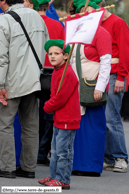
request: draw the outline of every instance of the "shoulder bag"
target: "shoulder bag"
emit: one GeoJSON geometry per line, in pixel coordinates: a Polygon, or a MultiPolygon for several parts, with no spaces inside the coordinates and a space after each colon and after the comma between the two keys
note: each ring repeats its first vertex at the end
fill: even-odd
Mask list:
{"type": "MultiPolygon", "coordinates": [[[[80,49],[81,45],[80,44],[77,46],[76,55],[76,68],[79,79],[79,88],[80,98],[80,102],[81,106],[88,107],[96,107],[101,106],[106,104],[107,100],[107,95],[106,90],[103,94],[103,96],[101,100],[96,102],[94,99],[94,92],[97,81],[97,79],[91,80],[86,80],[86,78],[82,78],[81,67],[80,53],[80,49]]],[[[92,72],[92,69],[91,70],[92,72]]]]}

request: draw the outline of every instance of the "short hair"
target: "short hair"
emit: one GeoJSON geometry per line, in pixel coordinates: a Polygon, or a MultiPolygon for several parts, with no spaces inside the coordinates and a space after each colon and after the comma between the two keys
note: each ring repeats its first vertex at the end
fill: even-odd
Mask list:
{"type": "Polygon", "coordinates": [[[105,0],[103,0],[97,5],[100,7],[105,7],[106,5],[106,4],[105,0]]]}
{"type": "Polygon", "coordinates": [[[39,7],[38,11],[46,11],[48,8],[49,4],[47,3],[45,4],[43,4],[39,5],[39,7]]]}
{"type": "Polygon", "coordinates": [[[23,4],[25,2],[22,0],[6,0],[6,3],[10,6],[18,3],[23,4]]]}
{"type": "Polygon", "coordinates": [[[75,13],[77,7],[73,4],[73,0],[72,0],[67,4],[69,11],[70,15],[76,14],[75,13]]]}
{"type": "Polygon", "coordinates": [[[33,1],[31,0],[26,0],[31,4],[33,4],[33,1]]]}

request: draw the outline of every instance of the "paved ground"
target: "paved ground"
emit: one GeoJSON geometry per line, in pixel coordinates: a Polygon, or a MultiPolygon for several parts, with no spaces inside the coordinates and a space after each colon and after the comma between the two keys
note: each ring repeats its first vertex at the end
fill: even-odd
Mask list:
{"type": "MultiPolygon", "coordinates": [[[[63,193],[74,194],[129,194],[129,171],[128,169],[127,173],[117,173],[109,171],[103,171],[101,177],[95,177],[97,178],[91,177],[82,177],[72,176],[71,179],[71,189],[66,191],[63,190],[63,193]]],[[[15,179],[10,179],[0,178],[0,186],[37,186],[42,187],[42,186],[38,184],[38,180],[45,177],[49,175],[49,168],[45,166],[41,165],[38,165],[37,167],[36,174],[36,178],[34,179],[18,178],[18,177],[15,179]]],[[[128,153],[129,153],[129,122],[123,122],[125,131],[126,141],[128,153]]]]}

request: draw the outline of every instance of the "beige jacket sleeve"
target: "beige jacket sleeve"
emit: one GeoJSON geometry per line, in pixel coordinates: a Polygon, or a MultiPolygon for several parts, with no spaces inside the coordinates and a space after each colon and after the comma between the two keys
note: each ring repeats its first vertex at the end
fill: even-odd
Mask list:
{"type": "MultiPolygon", "coordinates": [[[[0,27],[0,89],[4,88],[5,86],[6,76],[8,69],[9,60],[8,56],[9,48],[8,50],[9,46],[9,42],[5,33],[5,32],[1,26],[0,27]]],[[[0,17],[2,17],[1,15],[0,17]]]]}

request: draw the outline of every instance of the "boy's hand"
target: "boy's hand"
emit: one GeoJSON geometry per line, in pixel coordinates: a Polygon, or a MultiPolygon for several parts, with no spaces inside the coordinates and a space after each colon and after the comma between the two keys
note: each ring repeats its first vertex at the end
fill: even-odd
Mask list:
{"type": "Polygon", "coordinates": [[[48,112],[46,108],[46,105],[48,101],[46,102],[45,103],[43,109],[47,114],[53,114],[55,112],[48,112]]]}

